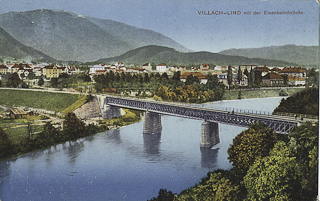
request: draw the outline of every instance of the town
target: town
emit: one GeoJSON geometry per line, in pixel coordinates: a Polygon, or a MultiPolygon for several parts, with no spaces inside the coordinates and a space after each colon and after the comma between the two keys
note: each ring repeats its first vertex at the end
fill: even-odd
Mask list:
{"type": "Polygon", "coordinates": [[[140,66],[136,65],[126,65],[120,61],[114,64],[96,64],[91,66],[81,67],[77,66],[77,67],[66,65],[57,65],[45,63],[35,64],[19,63],[21,64],[11,64],[5,63],[0,66],[0,86],[6,86],[10,85],[10,80],[16,72],[19,79],[24,81],[20,83],[20,87],[52,86],[59,77],[67,75],[88,75],[94,83],[94,76],[103,75],[109,72],[117,73],[119,74],[124,73],[132,75],[143,74],[159,73],[160,75],[166,73],[169,77],[173,76],[175,72],[179,72],[180,80],[181,81],[185,82],[189,75],[197,77],[202,84],[206,84],[208,74],[215,75],[227,88],[240,86],[241,87],[255,86],[258,87],[291,86],[303,86],[308,85],[307,69],[300,67],[289,67],[248,65],[230,66],[221,66],[210,64],[202,64],[197,67],[192,66],[188,68],[184,66],[167,65],[162,63],[157,65],[150,63],[146,63],[140,66]]]}

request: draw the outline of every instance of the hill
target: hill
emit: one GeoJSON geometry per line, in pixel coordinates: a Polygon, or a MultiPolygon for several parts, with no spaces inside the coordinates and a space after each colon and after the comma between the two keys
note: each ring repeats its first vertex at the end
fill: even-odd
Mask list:
{"type": "Polygon", "coordinates": [[[273,60],[254,58],[249,58],[238,56],[234,56],[224,55],[216,53],[206,52],[193,52],[185,53],[176,51],[175,49],[161,46],[150,45],[142,47],[129,51],[122,55],[115,57],[100,59],[95,62],[98,63],[108,63],[120,61],[123,62],[142,65],[141,64],[149,62],[160,63],[165,63],[168,65],[185,65],[192,64],[213,63],[217,65],[239,65],[243,64],[270,65],[270,66],[277,65],[295,65],[295,64],[288,62],[273,60]]]}
{"type": "Polygon", "coordinates": [[[220,54],[236,56],[242,56],[252,58],[258,58],[269,59],[280,60],[295,63],[302,66],[319,66],[319,46],[306,46],[286,45],[283,46],[276,46],[257,48],[232,49],[226,50],[219,52],[220,54]]]}
{"type": "Polygon", "coordinates": [[[35,48],[28,47],[22,44],[11,36],[3,29],[0,26],[0,57],[8,57],[29,61],[33,60],[44,61],[53,61],[54,59],[46,55],[41,52],[34,49],[35,48]]]}
{"type": "Polygon", "coordinates": [[[172,40],[158,33],[148,30],[140,29],[121,23],[109,20],[105,20],[90,18],[69,12],[65,11],[57,11],[41,9],[37,10],[22,12],[11,12],[0,15],[0,26],[21,43],[34,48],[46,54],[59,60],[63,60],[68,61],[72,60],[77,61],[93,61],[101,58],[117,56],[137,47],[147,44],[163,44],[184,50],[188,50],[172,40]]]}

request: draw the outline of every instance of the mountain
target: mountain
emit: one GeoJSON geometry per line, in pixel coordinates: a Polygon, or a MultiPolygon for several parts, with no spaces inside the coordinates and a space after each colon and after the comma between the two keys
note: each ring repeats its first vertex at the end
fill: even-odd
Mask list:
{"type": "Polygon", "coordinates": [[[220,54],[236,56],[242,56],[251,58],[255,58],[272,59],[295,63],[302,66],[319,66],[319,46],[305,46],[287,45],[282,46],[276,46],[257,48],[234,49],[225,50],[220,52],[220,54]]]}
{"type": "Polygon", "coordinates": [[[171,39],[159,33],[148,30],[136,28],[123,23],[119,23],[114,21],[91,18],[65,11],[57,11],[42,9],[23,12],[11,12],[0,15],[0,26],[4,29],[11,35],[25,45],[32,47],[59,60],[92,61],[102,58],[116,56],[124,53],[132,49],[148,44],[164,44],[170,47],[178,48],[181,50],[188,50],[171,39]]]}
{"type": "Polygon", "coordinates": [[[247,64],[258,65],[267,65],[272,66],[277,65],[281,66],[296,65],[296,64],[288,62],[273,60],[254,58],[250,58],[238,56],[234,56],[224,55],[218,53],[204,52],[194,52],[184,53],[176,51],[175,49],[161,46],[150,45],[142,47],[129,51],[122,55],[115,57],[100,59],[94,63],[104,63],[119,62],[119,61],[127,63],[136,64],[140,65],[148,62],[161,63],[165,63],[168,65],[185,65],[192,64],[213,63],[217,65],[243,65],[247,64]]]}
{"type": "Polygon", "coordinates": [[[29,61],[33,60],[42,61],[54,61],[54,59],[37,50],[33,49],[35,48],[28,47],[22,44],[11,36],[3,29],[0,26],[0,57],[8,57],[29,61]]]}

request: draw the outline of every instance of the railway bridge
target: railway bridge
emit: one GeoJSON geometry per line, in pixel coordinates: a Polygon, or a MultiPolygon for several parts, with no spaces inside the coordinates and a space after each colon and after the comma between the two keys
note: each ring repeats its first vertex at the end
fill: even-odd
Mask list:
{"type": "Polygon", "coordinates": [[[219,133],[219,123],[244,127],[248,127],[253,124],[259,122],[264,124],[279,134],[287,134],[296,126],[300,124],[303,120],[292,117],[279,116],[266,113],[262,113],[257,111],[233,110],[212,109],[194,106],[187,104],[174,103],[170,102],[154,101],[150,100],[106,95],[96,95],[104,118],[108,118],[108,111],[115,114],[119,113],[120,108],[128,108],[146,111],[144,125],[144,133],[155,133],[160,132],[162,128],[161,123],[161,114],[169,115],[187,118],[205,120],[202,124],[202,128],[201,147],[212,147],[220,142],[219,133]]]}

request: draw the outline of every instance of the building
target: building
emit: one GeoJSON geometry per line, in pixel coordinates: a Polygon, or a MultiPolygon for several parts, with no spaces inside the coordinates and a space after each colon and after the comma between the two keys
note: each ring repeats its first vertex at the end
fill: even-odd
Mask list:
{"type": "Polygon", "coordinates": [[[187,78],[188,78],[188,76],[192,75],[198,78],[200,82],[200,83],[205,84],[207,83],[207,78],[203,73],[197,72],[186,72],[184,73],[180,76],[180,80],[184,82],[186,82],[187,78]]]}
{"type": "Polygon", "coordinates": [[[0,74],[5,74],[9,73],[9,68],[8,67],[4,65],[0,65],[0,74]]]}
{"type": "Polygon", "coordinates": [[[142,69],[143,68],[150,72],[152,71],[152,67],[151,63],[146,63],[142,65],[142,69]]]}
{"type": "Polygon", "coordinates": [[[18,108],[12,108],[14,109],[10,109],[9,114],[11,118],[15,119],[19,119],[24,118],[30,115],[32,115],[33,112],[32,111],[28,112],[23,110],[24,109],[18,108]]]}
{"type": "Polygon", "coordinates": [[[268,67],[264,66],[265,67],[255,67],[254,70],[256,70],[260,71],[262,76],[264,76],[270,72],[270,69],[268,67]]]}
{"type": "Polygon", "coordinates": [[[262,77],[262,83],[267,85],[274,86],[283,85],[284,83],[284,78],[280,75],[276,73],[271,72],[266,75],[262,77]]]}
{"type": "Polygon", "coordinates": [[[210,69],[210,68],[209,64],[203,64],[200,66],[200,70],[203,71],[209,71],[210,69]]]}
{"type": "Polygon", "coordinates": [[[166,72],[167,71],[167,67],[166,64],[165,64],[161,63],[163,64],[159,64],[156,66],[156,70],[159,72],[166,72]]]}
{"type": "Polygon", "coordinates": [[[51,79],[52,78],[58,78],[62,73],[64,69],[64,67],[50,66],[52,65],[48,66],[47,66],[42,69],[43,71],[43,75],[47,78],[51,79]]]}
{"type": "Polygon", "coordinates": [[[104,64],[97,64],[99,65],[94,65],[90,67],[89,74],[95,74],[97,70],[105,70],[106,67],[108,67],[104,64]]]}
{"type": "Polygon", "coordinates": [[[285,74],[289,76],[289,77],[293,77],[306,78],[306,70],[300,67],[286,67],[284,68],[280,71],[278,72],[281,74],[285,74]]]}
{"type": "Polygon", "coordinates": [[[294,86],[300,85],[304,85],[306,84],[306,80],[304,78],[296,77],[288,77],[288,84],[294,86]]]}

